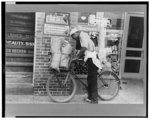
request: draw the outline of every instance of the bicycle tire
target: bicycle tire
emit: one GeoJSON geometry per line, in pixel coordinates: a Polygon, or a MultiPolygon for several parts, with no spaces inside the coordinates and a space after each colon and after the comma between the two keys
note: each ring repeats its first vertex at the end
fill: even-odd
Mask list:
{"type": "MultiPolygon", "coordinates": [[[[49,97],[52,101],[60,103],[64,103],[70,101],[74,96],[76,92],[77,86],[76,82],[74,78],[70,73],[68,76],[67,82],[66,86],[69,82],[71,83],[70,86],[71,84],[73,85],[69,87],[71,87],[72,91],[71,92],[68,96],[63,95],[66,97],[64,99],[62,94],[64,94],[63,92],[64,92],[63,90],[65,90],[69,89],[67,88],[69,85],[66,87],[63,86],[63,89],[61,87],[59,83],[58,83],[59,81],[54,78],[58,77],[59,76],[53,75],[48,79],[48,80],[46,84],[46,87],[47,93],[49,97]],[[62,92],[61,93],[61,94],[57,94],[61,96],[56,96],[56,94],[55,92],[55,96],[54,94],[53,96],[54,92],[54,91],[55,90],[57,89],[50,89],[51,87],[55,86],[55,88],[57,87],[53,84],[56,83],[58,86],[58,91],[55,91],[56,92],[60,93],[58,92],[62,92]],[[62,89],[62,90],[62,91],[60,90],[62,89]]],[[[67,91],[65,91],[65,92],[69,92],[67,91]]],[[[67,94],[69,93],[65,93],[67,94]]]]}
{"type": "Polygon", "coordinates": [[[118,95],[120,88],[120,80],[116,74],[114,72],[110,71],[102,71],[98,76],[98,95],[101,100],[108,101],[113,99],[118,95]],[[111,75],[112,77],[109,76],[108,78],[108,75],[111,75]],[[110,79],[110,82],[107,81],[110,79]],[[109,84],[109,83],[113,83],[114,84],[109,84]],[[115,86],[112,86],[113,85],[115,86]]]}

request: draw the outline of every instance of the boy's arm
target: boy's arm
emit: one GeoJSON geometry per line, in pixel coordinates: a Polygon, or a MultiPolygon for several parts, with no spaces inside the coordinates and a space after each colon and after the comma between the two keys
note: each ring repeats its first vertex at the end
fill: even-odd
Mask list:
{"type": "Polygon", "coordinates": [[[87,49],[86,47],[82,47],[78,55],[77,56],[78,60],[79,59],[83,57],[85,52],[87,49]]]}

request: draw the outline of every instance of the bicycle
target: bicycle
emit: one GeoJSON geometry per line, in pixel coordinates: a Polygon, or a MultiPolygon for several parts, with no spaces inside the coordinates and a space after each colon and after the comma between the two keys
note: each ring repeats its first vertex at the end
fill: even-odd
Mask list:
{"type": "MultiPolygon", "coordinates": [[[[84,87],[87,91],[87,84],[82,81],[81,78],[78,77],[73,69],[76,62],[82,66],[84,67],[85,66],[85,62],[81,62],[81,60],[74,60],[70,57],[71,58],[70,60],[68,69],[66,68],[60,68],[60,72],[57,71],[52,69],[52,74],[49,78],[46,84],[46,90],[48,95],[51,100],[55,102],[62,103],[69,102],[75,95],[77,89],[77,85],[76,80],[78,80],[84,87]]],[[[98,96],[101,100],[105,100],[106,101],[111,100],[117,96],[119,92],[120,86],[120,80],[116,74],[112,71],[103,71],[103,70],[96,76],[98,76],[98,80],[97,78],[98,84],[98,88],[97,86],[98,92],[98,96]]]]}

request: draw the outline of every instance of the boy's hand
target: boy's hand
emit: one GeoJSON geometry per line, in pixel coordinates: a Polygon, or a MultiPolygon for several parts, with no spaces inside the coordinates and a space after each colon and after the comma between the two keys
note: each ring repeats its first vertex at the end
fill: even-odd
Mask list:
{"type": "Polygon", "coordinates": [[[71,60],[74,61],[75,61],[79,59],[80,58],[76,57],[71,60]]]}
{"type": "Polygon", "coordinates": [[[80,58],[76,57],[71,60],[73,61],[82,60],[84,59],[78,59],[80,58]]]}

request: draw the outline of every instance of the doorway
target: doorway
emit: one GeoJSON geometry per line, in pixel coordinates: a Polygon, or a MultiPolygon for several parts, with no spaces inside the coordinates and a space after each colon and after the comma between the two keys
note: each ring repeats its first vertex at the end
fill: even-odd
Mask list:
{"type": "Polygon", "coordinates": [[[144,77],[144,57],[145,59],[144,53],[145,47],[144,49],[145,44],[144,37],[144,14],[132,13],[128,13],[126,14],[125,23],[124,27],[125,25],[123,40],[122,45],[121,62],[121,77],[126,78],[133,78],[140,79],[144,77]]]}

